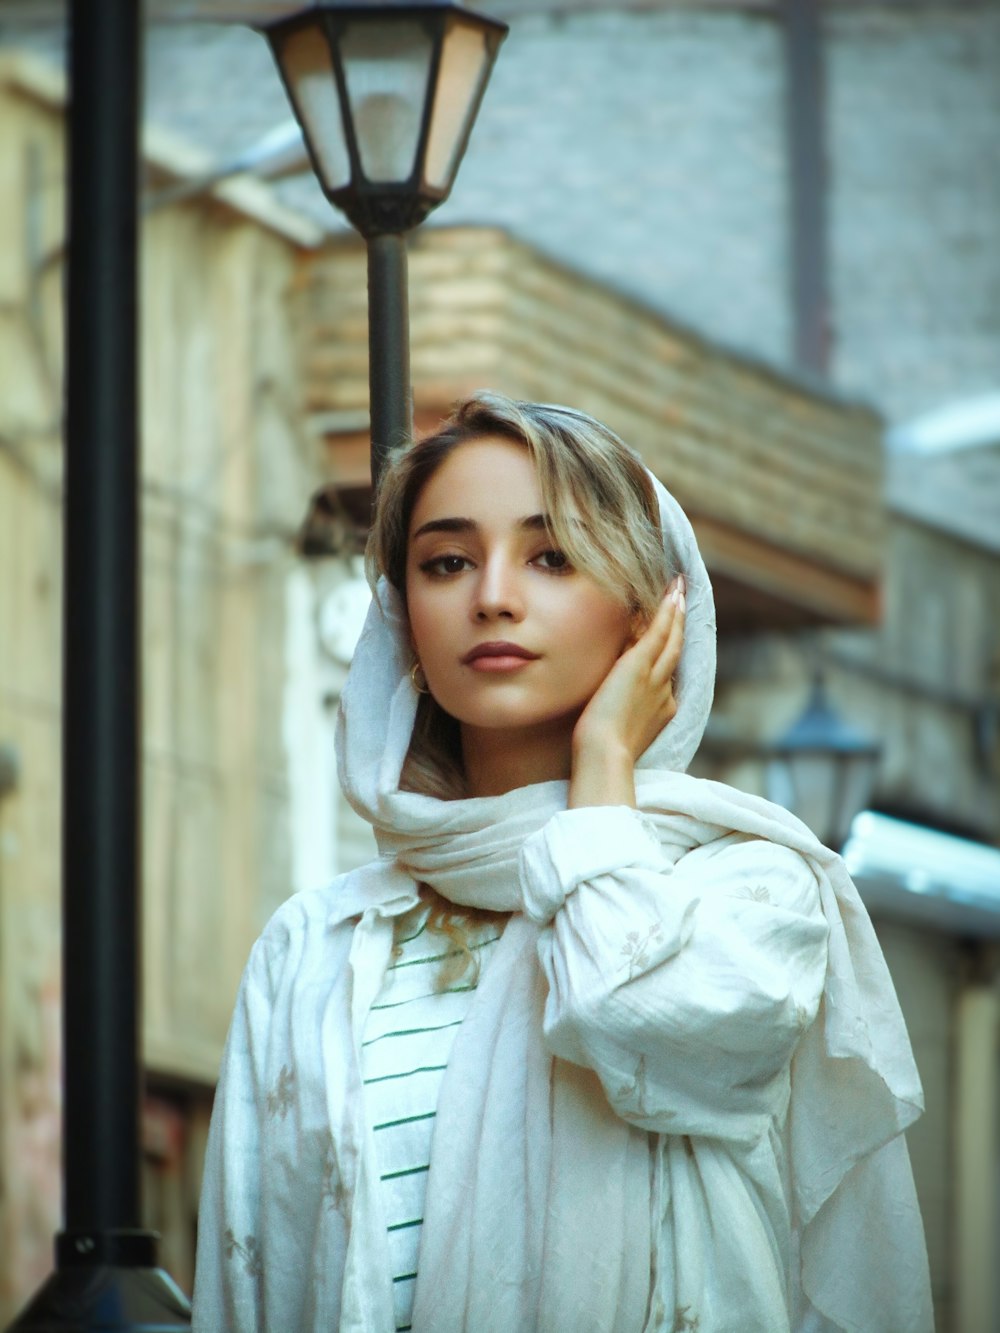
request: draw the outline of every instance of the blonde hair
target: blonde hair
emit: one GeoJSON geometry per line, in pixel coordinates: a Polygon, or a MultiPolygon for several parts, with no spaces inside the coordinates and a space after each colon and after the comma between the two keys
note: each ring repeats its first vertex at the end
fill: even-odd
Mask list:
{"type": "MultiPolygon", "coordinates": [[[[535,467],[544,508],[556,543],[574,567],[587,575],[641,620],[648,620],[658,606],[670,576],[661,538],[658,503],[652,482],[639,457],[611,430],[587,414],[559,406],[521,402],[492,392],[480,392],[460,402],[436,432],[397,451],[388,461],[378,488],[374,518],[366,552],[366,568],[372,587],[383,574],[405,602],[407,544],[412,513],[423,487],[449,455],[463,443],[491,436],[512,440],[527,448],[535,467]]],[[[427,695],[421,696],[402,787],[445,799],[464,795],[458,724],[427,695]]]]}
{"type": "MultiPolygon", "coordinates": [[[[421,899],[429,907],[424,929],[436,934],[451,947],[441,961],[435,983],[436,990],[444,990],[462,981],[473,987],[478,983],[480,972],[480,956],[473,951],[475,935],[491,927],[501,933],[509,914],[470,906],[459,907],[444,898],[428,884],[421,882],[418,886],[421,899]]],[[[396,917],[395,925],[402,928],[408,918],[396,917]]],[[[398,958],[402,953],[401,944],[396,943],[393,952],[398,958]]]]}

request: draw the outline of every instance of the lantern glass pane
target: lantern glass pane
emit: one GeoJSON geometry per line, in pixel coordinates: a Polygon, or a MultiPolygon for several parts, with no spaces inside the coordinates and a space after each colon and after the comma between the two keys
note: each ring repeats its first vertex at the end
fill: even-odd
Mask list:
{"type": "Polygon", "coordinates": [[[420,24],[411,20],[390,22],[359,21],[346,26],[340,43],[348,95],[362,170],[367,179],[374,183],[407,182],[412,176],[421,127],[433,45],[432,39],[420,24]]]}
{"type": "Polygon", "coordinates": [[[772,757],[767,763],[767,798],[787,808],[807,825],[821,841],[827,842],[832,834],[832,824],[838,812],[834,808],[838,794],[838,760],[834,755],[803,751],[772,757]]]}
{"type": "Polygon", "coordinates": [[[878,756],[869,751],[841,755],[839,759],[840,771],[837,798],[837,808],[834,813],[834,822],[829,845],[839,851],[846,841],[855,816],[868,807],[871,798],[877,772],[878,756]]]}
{"type": "Polygon", "coordinates": [[[426,157],[425,176],[428,186],[448,192],[458,167],[461,151],[469,132],[490,67],[489,52],[483,31],[469,24],[456,21],[448,29],[443,44],[426,157]]]}
{"type": "Polygon", "coordinates": [[[298,118],[328,191],[339,189],[350,183],[350,167],[335,76],[329,49],[321,31],[313,26],[293,30],[282,42],[278,58],[298,118]]]}

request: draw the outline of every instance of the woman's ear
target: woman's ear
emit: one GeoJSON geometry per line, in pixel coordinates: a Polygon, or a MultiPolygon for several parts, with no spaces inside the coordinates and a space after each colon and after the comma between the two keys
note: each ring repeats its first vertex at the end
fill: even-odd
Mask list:
{"type": "Polygon", "coordinates": [[[640,608],[636,607],[631,612],[628,625],[628,637],[626,641],[625,649],[635,645],[648,627],[650,619],[640,608]]]}

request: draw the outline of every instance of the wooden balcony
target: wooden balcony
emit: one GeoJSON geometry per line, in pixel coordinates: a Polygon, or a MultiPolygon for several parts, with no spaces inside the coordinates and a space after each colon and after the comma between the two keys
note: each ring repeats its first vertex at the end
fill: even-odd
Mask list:
{"type": "MultiPolygon", "coordinates": [[[[727,350],[548,260],[496,229],[428,229],[413,238],[410,263],[413,377],[418,429],[430,429],[458,396],[485,386],[524,398],[568,403],[598,415],[635,446],[692,517],[716,586],[722,630],[826,623],[861,624],[876,620],[883,539],[881,420],[876,413],[727,350]]],[[[350,492],[368,486],[366,277],[363,247],[346,240],[302,258],[294,308],[311,425],[326,444],[331,484],[350,492]]]]}

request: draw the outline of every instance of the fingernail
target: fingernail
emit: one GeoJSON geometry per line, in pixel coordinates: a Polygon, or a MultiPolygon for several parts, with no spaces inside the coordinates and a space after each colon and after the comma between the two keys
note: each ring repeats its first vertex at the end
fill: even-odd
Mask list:
{"type": "Polygon", "coordinates": [[[679,587],[676,584],[670,591],[668,595],[668,599],[674,606],[678,605],[681,594],[679,587]]]}
{"type": "Polygon", "coordinates": [[[679,610],[683,612],[686,611],[686,599],[684,593],[680,592],[677,598],[677,605],[679,610]]]}
{"type": "Polygon", "coordinates": [[[686,580],[684,575],[681,572],[677,577],[677,584],[683,597],[686,592],[686,580]]]}

